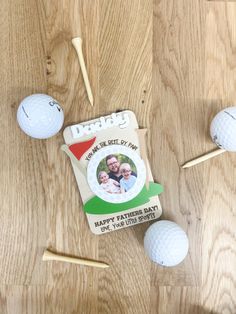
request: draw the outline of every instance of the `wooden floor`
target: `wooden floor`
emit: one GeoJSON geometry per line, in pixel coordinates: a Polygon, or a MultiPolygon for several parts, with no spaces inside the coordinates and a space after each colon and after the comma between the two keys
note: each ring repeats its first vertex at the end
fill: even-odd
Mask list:
{"type": "Polygon", "coordinates": [[[1,65],[0,69],[1,85],[1,175],[0,194],[1,200],[0,215],[1,219],[0,242],[0,313],[21,314],[48,313],[137,314],[156,313],[165,314],[192,313],[236,314],[236,154],[226,153],[212,160],[187,170],[179,168],[184,162],[215,147],[209,136],[209,123],[218,110],[236,103],[236,2],[195,0],[57,0],[45,1],[10,0],[1,2],[0,11],[1,65]],[[113,112],[118,109],[129,109],[135,111],[140,125],[149,129],[147,145],[155,180],[164,184],[165,191],[160,197],[163,208],[163,217],[175,221],[185,229],[190,239],[190,252],[186,260],[177,267],[168,269],[153,265],[143,253],[143,236],[149,224],[143,224],[101,236],[94,236],[89,230],[70,163],[59,149],[63,142],[62,133],[48,140],[33,140],[23,134],[16,123],[16,112],[20,101],[26,96],[37,91],[53,95],[63,106],[65,113],[65,126],[113,112]],[[67,264],[41,261],[43,251],[47,247],[66,254],[103,260],[111,264],[108,271],[67,264]],[[80,20],[85,58],[95,98],[95,107],[91,107],[88,102],[77,57],[70,39],[78,34],[80,20]]]}

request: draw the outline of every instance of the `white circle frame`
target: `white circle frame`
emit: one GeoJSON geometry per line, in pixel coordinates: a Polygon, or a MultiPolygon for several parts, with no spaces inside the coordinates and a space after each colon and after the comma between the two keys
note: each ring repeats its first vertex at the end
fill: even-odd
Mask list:
{"type": "Polygon", "coordinates": [[[90,160],[88,164],[87,171],[87,180],[90,187],[94,194],[106,201],[112,203],[123,203],[128,201],[132,199],[139,194],[143,187],[145,183],[146,177],[146,170],[145,165],[143,161],[139,155],[131,149],[121,145],[112,145],[103,148],[94,154],[90,160]],[[136,167],[137,171],[137,178],[135,183],[133,187],[128,191],[124,193],[120,194],[110,194],[103,189],[100,185],[97,179],[97,168],[102,159],[109,155],[115,154],[121,154],[125,155],[131,159],[134,163],[136,167]]]}

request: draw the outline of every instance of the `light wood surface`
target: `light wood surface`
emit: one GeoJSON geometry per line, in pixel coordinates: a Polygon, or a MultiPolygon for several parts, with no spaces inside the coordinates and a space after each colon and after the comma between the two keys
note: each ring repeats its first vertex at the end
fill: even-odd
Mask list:
{"type": "Polygon", "coordinates": [[[236,216],[235,212],[236,194],[236,154],[227,153],[187,170],[179,168],[184,162],[215,148],[209,136],[209,124],[217,111],[236,102],[236,3],[227,1],[166,0],[96,0],[42,1],[11,0],[2,2],[0,10],[1,56],[1,170],[0,295],[0,313],[83,313],[132,313],[137,314],[152,313],[199,313],[236,314],[236,216]],[[147,149],[155,179],[164,185],[164,192],[160,197],[165,218],[175,221],[187,232],[190,242],[190,253],[184,262],[175,268],[163,268],[152,264],[143,252],[143,236],[148,225],[143,224],[101,236],[95,236],[89,230],[70,162],[59,149],[63,142],[62,133],[48,140],[33,140],[23,134],[16,125],[16,112],[19,102],[26,96],[35,92],[45,92],[57,98],[65,110],[65,126],[121,109],[130,109],[136,113],[140,126],[148,128],[147,149]],[[104,270],[62,263],[43,263],[42,258],[45,247],[69,255],[105,261],[112,267],[104,270]],[[94,106],[90,107],[81,71],[71,40],[79,35],[83,38],[83,51],[94,99],[94,106]],[[81,20],[81,33],[77,34],[81,20]]]}

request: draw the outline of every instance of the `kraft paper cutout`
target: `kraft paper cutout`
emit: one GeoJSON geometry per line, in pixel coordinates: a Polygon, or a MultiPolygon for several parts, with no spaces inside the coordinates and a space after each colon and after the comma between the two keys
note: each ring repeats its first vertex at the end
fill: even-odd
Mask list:
{"type": "Polygon", "coordinates": [[[158,195],[163,192],[163,188],[160,184],[154,183],[147,156],[145,144],[145,137],[146,129],[139,129],[135,114],[131,111],[126,110],[121,112],[102,117],[67,127],[64,131],[63,135],[68,149],[63,151],[68,151],[81,196],[84,205],[83,209],[87,217],[91,231],[96,234],[101,234],[155,219],[159,218],[162,212],[161,206],[158,195]],[[71,159],[71,153],[74,155],[71,159]]]}

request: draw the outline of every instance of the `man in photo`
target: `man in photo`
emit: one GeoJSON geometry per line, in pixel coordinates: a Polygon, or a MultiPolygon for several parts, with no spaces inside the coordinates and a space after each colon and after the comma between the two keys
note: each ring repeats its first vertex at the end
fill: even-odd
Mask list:
{"type": "MultiPolygon", "coordinates": [[[[112,179],[118,181],[116,182],[120,182],[120,181],[123,177],[120,171],[120,163],[116,156],[112,155],[108,155],[106,158],[106,163],[109,170],[108,176],[112,179]]],[[[131,174],[132,176],[137,177],[136,172],[135,174],[132,170],[131,174]]]]}
{"type": "Polygon", "coordinates": [[[121,193],[124,193],[128,191],[133,187],[135,183],[137,178],[136,177],[132,175],[132,171],[130,165],[127,163],[123,163],[122,165],[121,163],[120,170],[122,176],[123,176],[120,182],[121,193]]]}

